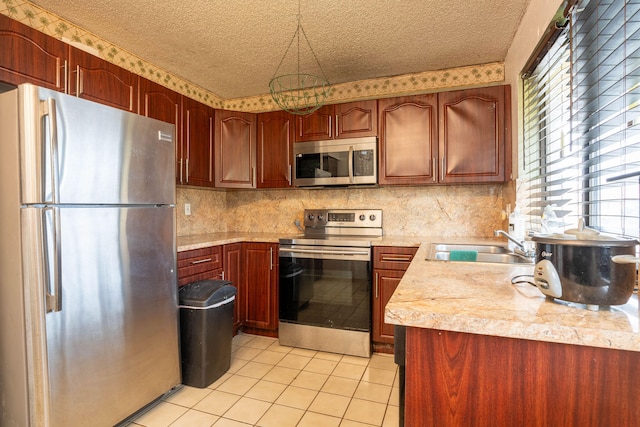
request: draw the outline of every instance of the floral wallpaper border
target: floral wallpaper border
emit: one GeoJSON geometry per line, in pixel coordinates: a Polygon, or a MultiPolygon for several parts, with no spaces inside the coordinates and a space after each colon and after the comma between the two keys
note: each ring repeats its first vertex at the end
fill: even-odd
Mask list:
{"type": "MultiPolygon", "coordinates": [[[[216,108],[252,112],[270,111],[278,109],[269,94],[252,97],[231,99],[222,99],[209,91],[166,71],[139,57],[25,0],[0,0],[0,13],[53,37],[80,48],[130,71],[193,99],[216,108]]],[[[504,62],[485,64],[383,78],[332,85],[328,103],[352,101],[358,99],[377,98],[431,92],[448,89],[504,83],[504,62]]]]}

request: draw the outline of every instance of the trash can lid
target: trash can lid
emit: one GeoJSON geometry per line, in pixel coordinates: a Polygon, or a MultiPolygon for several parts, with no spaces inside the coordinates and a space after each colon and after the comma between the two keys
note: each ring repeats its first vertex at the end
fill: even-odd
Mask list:
{"type": "Polygon", "coordinates": [[[206,307],[218,303],[235,296],[237,291],[230,281],[218,280],[202,280],[187,285],[181,288],[179,292],[179,302],[181,306],[206,307]]]}

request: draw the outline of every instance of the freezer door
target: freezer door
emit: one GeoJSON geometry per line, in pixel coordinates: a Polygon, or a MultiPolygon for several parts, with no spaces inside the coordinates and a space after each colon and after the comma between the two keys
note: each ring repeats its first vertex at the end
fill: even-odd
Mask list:
{"type": "Polygon", "coordinates": [[[22,189],[23,204],[175,204],[175,189],[174,166],[175,162],[174,135],[174,125],[27,84],[19,86],[19,107],[18,118],[21,127],[22,189]]]}
{"type": "Polygon", "coordinates": [[[139,207],[117,208],[58,207],[43,209],[31,218],[43,217],[44,243],[43,250],[45,283],[42,287],[43,300],[58,299],[59,303],[48,305],[45,321],[50,413],[51,426],[112,426],[180,383],[174,208],[170,207],[139,207]]]}

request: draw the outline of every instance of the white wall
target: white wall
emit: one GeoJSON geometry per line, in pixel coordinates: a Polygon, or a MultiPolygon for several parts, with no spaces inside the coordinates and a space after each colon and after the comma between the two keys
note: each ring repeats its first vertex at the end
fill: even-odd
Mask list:
{"type": "Polygon", "coordinates": [[[518,176],[521,165],[518,153],[522,145],[523,133],[522,98],[522,86],[520,76],[526,63],[529,59],[552,19],[564,0],[531,0],[508,52],[505,62],[505,84],[511,85],[512,109],[512,129],[513,169],[514,179],[518,176]]]}

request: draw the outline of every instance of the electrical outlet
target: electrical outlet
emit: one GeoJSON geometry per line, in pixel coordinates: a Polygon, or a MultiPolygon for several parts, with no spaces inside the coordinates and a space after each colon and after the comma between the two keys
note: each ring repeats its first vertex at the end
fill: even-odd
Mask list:
{"type": "Polygon", "coordinates": [[[186,216],[192,215],[191,214],[191,207],[189,203],[185,203],[184,208],[184,212],[186,216]]]}

